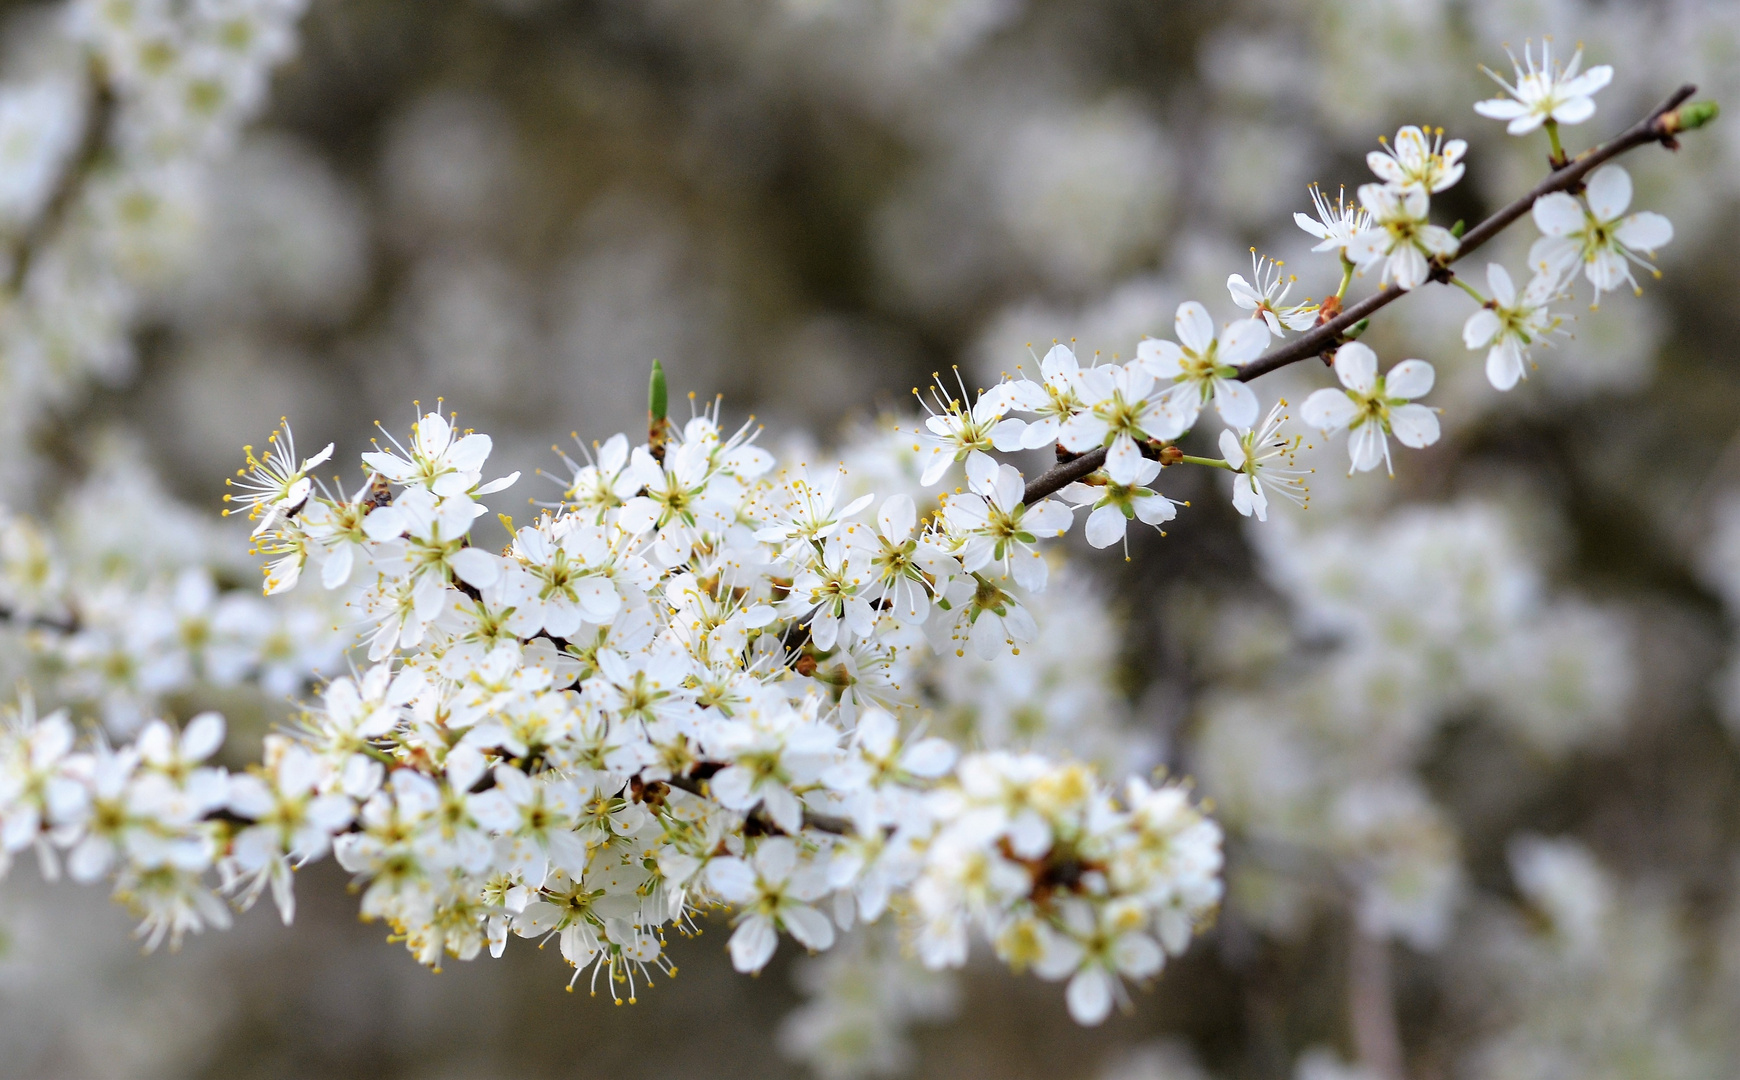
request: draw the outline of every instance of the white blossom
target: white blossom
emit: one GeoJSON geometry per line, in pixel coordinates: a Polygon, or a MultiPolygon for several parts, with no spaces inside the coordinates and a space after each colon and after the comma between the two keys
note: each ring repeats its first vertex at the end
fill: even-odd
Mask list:
{"type": "Polygon", "coordinates": [[[1345,390],[1319,389],[1308,397],[1301,412],[1304,422],[1329,434],[1349,430],[1350,472],[1371,470],[1381,462],[1392,472],[1387,436],[1392,434],[1406,446],[1419,449],[1437,442],[1440,427],[1433,409],[1412,402],[1430,391],[1435,377],[1432,365],[1420,360],[1404,360],[1383,377],[1377,374],[1377,357],[1369,347],[1352,341],[1338,348],[1333,367],[1345,390]]]}
{"type": "Polygon", "coordinates": [[[1614,69],[1607,65],[1596,66],[1579,75],[1583,49],[1578,48],[1567,65],[1559,66],[1552,59],[1551,40],[1543,40],[1538,65],[1531,44],[1525,41],[1524,62],[1519,64],[1513,54],[1514,82],[1508,82],[1489,69],[1481,68],[1511,96],[1476,102],[1475,111],[1485,117],[1507,121],[1507,132],[1513,135],[1524,135],[1547,123],[1580,124],[1593,116],[1596,107],[1591,97],[1611,81],[1614,69]]]}

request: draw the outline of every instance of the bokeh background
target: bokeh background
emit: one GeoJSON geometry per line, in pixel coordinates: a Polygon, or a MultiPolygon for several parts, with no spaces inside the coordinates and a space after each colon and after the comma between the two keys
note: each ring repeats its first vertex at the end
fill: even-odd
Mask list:
{"type": "MultiPolygon", "coordinates": [[[[1541,174],[1545,148],[1471,112],[1494,89],[1476,67],[1545,34],[1618,69],[1593,121],[1566,134],[1573,151],[1620,129],[1683,81],[1740,108],[1740,3],[1689,0],[313,0],[260,116],[204,176],[176,258],[148,278],[127,354],[27,418],[30,467],[6,469],[15,508],[63,514],[66,492],[119,457],[150,468],[169,497],[212,519],[240,451],[289,415],[305,449],[334,440],[349,461],[380,420],[396,433],[438,398],[496,439],[496,462],[531,472],[559,464],[549,446],[637,428],[651,360],[737,421],[754,413],[772,447],[828,446],[913,407],[911,389],[953,366],[982,386],[1062,339],[1084,355],[1127,356],[1191,297],[1232,318],[1224,283],[1258,249],[1299,275],[1296,298],[1334,288],[1291,218],[1312,183],[1357,186],[1376,138],[1412,121],[1470,140],[1468,179],[1435,202],[1439,221],[1476,220],[1541,174]]],[[[1129,1012],[1090,1032],[1068,1021],[1059,987],[976,964],[942,987],[897,964],[883,972],[913,998],[910,1054],[890,1066],[922,1078],[1176,1080],[1359,1077],[1349,970],[1362,934],[1384,942],[1411,1076],[1540,1079],[1732,1077],[1740,992],[1740,685],[1725,675],[1740,598],[1739,125],[1724,119],[1671,155],[1650,147],[1629,157],[1639,206],[1666,212],[1679,231],[1643,295],[1564,305],[1579,318],[1514,393],[1495,393],[1459,337],[1467,298],[1435,287],[1392,307],[1366,338],[1387,361],[1418,355],[1436,363],[1446,438],[1382,475],[1343,481],[1339,445],[1314,455],[1313,508],[1254,526],[1234,515],[1217,478],[1166,475],[1164,492],[1192,503],[1165,536],[1134,536],[1129,553],[1076,551],[1094,658],[1055,649],[1045,685],[1097,684],[1081,724],[1126,732],[1105,768],[1160,762],[1196,777],[1230,829],[1231,893],[1221,920],[1129,1012]]],[[[528,944],[433,975],[358,920],[342,874],[328,863],[301,872],[293,928],[262,908],[170,955],[140,957],[125,915],[97,891],[44,883],[24,864],[0,885],[0,1074],[21,1077],[502,1077],[851,1075],[850,1054],[804,1058],[787,1019],[830,974],[789,953],[753,981],[730,973],[721,922],[674,951],[682,975],[624,1007],[563,990],[567,969],[528,944]]],[[[41,63],[46,4],[4,5],[2,81],[41,63]]],[[[224,704],[238,729],[238,763],[287,705],[208,688],[173,704],[224,704]]],[[[1265,401],[1328,382],[1307,363],[1262,383],[1265,401]]],[[[1525,222],[1490,250],[1519,275],[1532,228],[1525,222]]],[[[249,575],[243,540],[225,533],[231,572],[249,575]]],[[[554,497],[528,478],[512,494],[554,497]]],[[[1054,716],[1050,739],[1078,742],[1054,716]]]]}

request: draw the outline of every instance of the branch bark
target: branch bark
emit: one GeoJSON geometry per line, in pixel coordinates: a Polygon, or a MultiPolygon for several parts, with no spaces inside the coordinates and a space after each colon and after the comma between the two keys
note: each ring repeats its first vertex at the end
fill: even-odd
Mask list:
{"type": "MultiPolygon", "coordinates": [[[[1611,159],[1643,145],[1659,142],[1670,149],[1676,148],[1674,113],[1697,89],[1687,83],[1621,135],[1582,154],[1548,176],[1527,193],[1497,211],[1463,235],[1454,263],[1469,255],[1528,212],[1543,195],[1576,187],[1590,172],[1611,159]]],[[[1387,287],[1345,309],[1340,315],[1269,351],[1242,369],[1237,377],[1244,382],[1334,348],[1344,332],[1406,294],[1403,290],[1387,287]]],[[[1098,448],[1060,463],[1026,484],[1023,500],[1029,505],[1092,473],[1104,464],[1105,449],[1098,448]]],[[[1447,263],[1435,267],[1432,280],[1447,284],[1454,275],[1447,263]]]]}
{"type": "Polygon", "coordinates": [[[1404,1054],[1394,1009],[1389,941],[1371,935],[1357,925],[1357,918],[1351,927],[1348,957],[1348,1004],[1353,1038],[1358,1059],[1382,1080],[1405,1080],[1404,1054]]]}
{"type": "MultiPolygon", "coordinates": [[[[844,836],[853,835],[856,831],[851,821],[842,817],[816,813],[805,807],[803,825],[818,831],[844,836]]],[[[693,776],[671,776],[666,782],[670,786],[704,798],[708,796],[704,788],[704,781],[693,776]]],[[[769,832],[783,832],[757,810],[751,814],[751,818],[760,820],[769,832]]]]}

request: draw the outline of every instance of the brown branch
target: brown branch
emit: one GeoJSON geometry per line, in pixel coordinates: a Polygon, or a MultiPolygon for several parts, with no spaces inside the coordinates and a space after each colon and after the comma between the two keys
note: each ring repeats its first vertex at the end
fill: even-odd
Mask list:
{"type": "MultiPolygon", "coordinates": [[[[804,808],[804,827],[831,834],[844,836],[856,834],[856,830],[849,819],[832,815],[819,814],[804,808]]],[[[665,783],[700,797],[710,798],[704,789],[704,780],[693,776],[671,776],[665,783]]],[[[758,823],[764,832],[783,832],[758,810],[751,813],[751,823],[758,823]]]]}
{"type": "Polygon", "coordinates": [[[86,178],[92,173],[107,147],[108,134],[117,106],[116,95],[99,57],[92,51],[88,64],[90,99],[79,146],[65,165],[43,210],[19,238],[14,248],[5,284],[7,293],[16,296],[21,292],[36,257],[55,237],[71,210],[86,178]]]}
{"type": "Polygon", "coordinates": [[[71,635],[77,633],[80,627],[76,614],[59,617],[41,614],[22,616],[6,606],[0,606],[0,625],[10,625],[17,629],[31,629],[52,631],[64,635],[71,635]]]}
{"type": "MultiPolygon", "coordinates": [[[[1552,173],[1536,187],[1482,221],[1461,238],[1455,262],[1475,251],[1527,212],[1542,195],[1575,188],[1591,170],[1619,155],[1652,142],[1676,149],[1675,135],[1680,129],[1676,110],[1695,93],[1696,87],[1688,83],[1626,131],[1609,142],[1586,152],[1552,173]]],[[[1267,353],[1240,370],[1238,379],[1247,381],[1336,347],[1345,332],[1405,294],[1404,290],[1387,287],[1345,309],[1341,314],[1267,353]]],[[[1031,504],[1090,474],[1104,464],[1105,448],[1098,448],[1059,463],[1027,484],[1022,501],[1031,504]]],[[[1431,280],[1447,284],[1453,276],[1446,263],[1435,266],[1431,280]]]]}
{"type": "MultiPolygon", "coordinates": [[[[1543,195],[1576,187],[1590,171],[1609,160],[1639,146],[1659,142],[1672,148],[1678,127],[1671,114],[1695,92],[1695,86],[1685,85],[1633,126],[1608,143],[1585,152],[1564,167],[1554,171],[1536,187],[1482,221],[1462,237],[1454,262],[1468,256],[1526,213],[1543,195]]],[[[1248,382],[1267,373],[1333,348],[1345,331],[1405,294],[1403,289],[1387,287],[1343,311],[1340,315],[1275,349],[1242,368],[1237,378],[1248,382]]],[[[1445,263],[1435,267],[1432,280],[1448,283],[1452,275],[1445,263]]]]}
{"type": "Polygon", "coordinates": [[[1349,928],[1348,975],[1348,1004],[1352,1033],[1358,1059],[1382,1080],[1405,1080],[1404,1054],[1394,1010],[1389,943],[1364,931],[1356,922],[1349,928]]]}
{"type": "Polygon", "coordinates": [[[1104,464],[1107,451],[1103,446],[1065,460],[1029,482],[1024,489],[1023,502],[1030,505],[1061,489],[1071,483],[1086,477],[1104,464]]]}

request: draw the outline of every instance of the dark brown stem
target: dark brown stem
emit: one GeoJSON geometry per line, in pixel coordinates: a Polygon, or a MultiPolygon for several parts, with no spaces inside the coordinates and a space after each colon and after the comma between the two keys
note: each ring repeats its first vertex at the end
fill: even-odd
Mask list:
{"type": "MultiPolygon", "coordinates": [[[[1456,259],[1469,255],[1529,211],[1543,195],[1576,187],[1589,172],[1622,153],[1653,142],[1676,148],[1674,111],[1695,92],[1696,87],[1688,83],[1617,138],[1584,153],[1550,175],[1530,191],[1487,218],[1462,236],[1456,259]]],[[[1343,310],[1340,314],[1244,366],[1237,378],[1247,382],[1280,368],[1335,348],[1346,331],[1405,294],[1404,290],[1388,287],[1343,310]]],[[[1063,461],[1027,484],[1022,498],[1029,505],[1098,470],[1104,463],[1105,449],[1099,448],[1063,461]]],[[[1446,264],[1439,264],[1432,273],[1432,281],[1448,282],[1453,275],[1446,264]]]]}
{"type": "Polygon", "coordinates": [[[55,237],[73,206],[86,178],[92,173],[107,147],[109,131],[117,105],[116,97],[100,58],[93,51],[88,62],[90,101],[79,146],[64,167],[43,210],[18,239],[14,248],[6,281],[6,291],[15,296],[21,292],[37,256],[55,237]]]}
{"type": "MultiPolygon", "coordinates": [[[[822,832],[838,835],[853,835],[856,831],[849,819],[813,812],[805,808],[803,826],[822,832]]],[[[708,797],[703,788],[704,781],[690,776],[674,776],[665,781],[671,786],[704,798],[708,797]]],[[[782,832],[759,811],[752,813],[751,818],[760,822],[765,831],[782,832]]]]}
{"type": "Polygon", "coordinates": [[[1028,483],[1024,489],[1023,502],[1030,505],[1074,482],[1087,476],[1102,466],[1106,456],[1106,449],[1101,447],[1073,457],[1060,463],[1028,483]]]}
{"type": "Polygon", "coordinates": [[[19,629],[31,629],[52,631],[64,635],[70,635],[78,632],[79,624],[76,616],[70,615],[59,617],[44,615],[21,616],[5,606],[0,606],[0,625],[9,625],[19,629]]]}
{"type": "Polygon", "coordinates": [[[1356,922],[1351,928],[1348,961],[1348,1003],[1353,1038],[1358,1059],[1382,1080],[1405,1080],[1404,1056],[1394,1009],[1389,944],[1387,940],[1367,934],[1356,922]]]}

